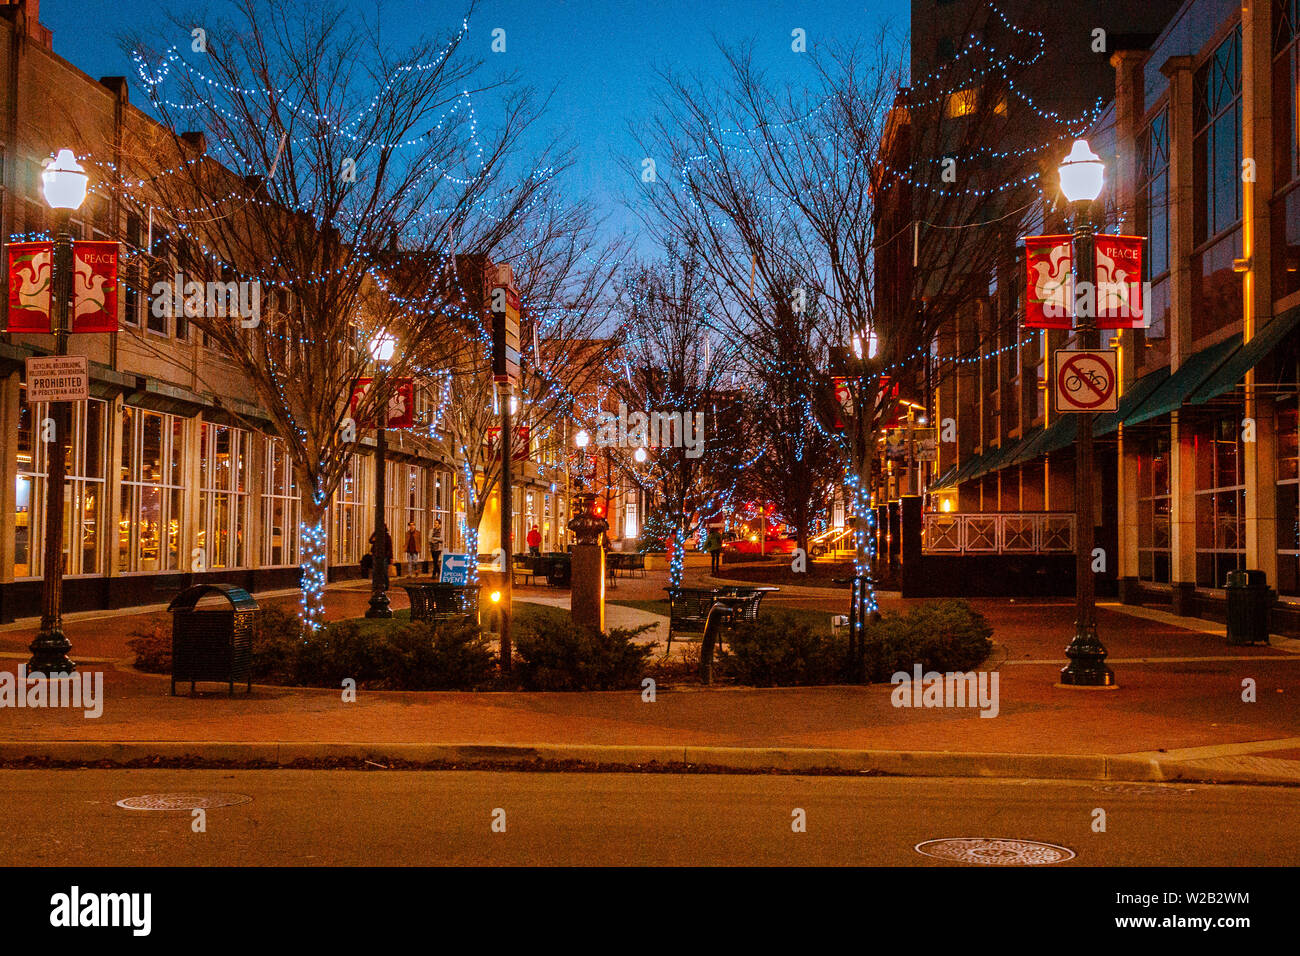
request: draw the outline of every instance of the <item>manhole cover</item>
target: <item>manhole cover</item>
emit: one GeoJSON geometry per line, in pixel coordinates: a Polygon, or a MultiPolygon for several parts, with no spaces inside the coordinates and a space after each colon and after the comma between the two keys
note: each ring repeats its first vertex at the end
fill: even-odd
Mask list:
{"type": "Polygon", "coordinates": [[[992,838],[948,838],[923,842],[915,846],[916,851],[924,855],[955,862],[999,866],[1027,866],[1051,864],[1069,860],[1075,857],[1075,853],[1068,848],[1034,841],[992,838]]]}
{"type": "Polygon", "coordinates": [[[1129,784],[1114,784],[1092,787],[1095,791],[1118,794],[1133,795],[1178,795],[1195,792],[1194,788],[1184,788],[1168,786],[1164,787],[1151,785],[1129,784]]]}
{"type": "Polygon", "coordinates": [[[234,793],[212,793],[208,794],[186,793],[164,793],[130,797],[117,801],[117,806],[134,810],[182,810],[207,809],[241,804],[253,800],[250,796],[234,793]]]}

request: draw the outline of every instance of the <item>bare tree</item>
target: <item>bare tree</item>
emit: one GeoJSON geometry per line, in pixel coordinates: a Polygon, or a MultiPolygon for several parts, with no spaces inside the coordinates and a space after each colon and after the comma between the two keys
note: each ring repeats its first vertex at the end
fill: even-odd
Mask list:
{"type": "Polygon", "coordinates": [[[680,587],[686,535],[693,516],[703,521],[726,512],[741,471],[747,466],[742,402],[738,391],[728,387],[728,379],[739,367],[739,346],[735,339],[715,334],[710,316],[716,305],[701,274],[703,264],[697,256],[680,256],[670,244],[664,263],[635,267],[625,278],[621,335],[629,406],[647,417],[647,429],[652,445],[646,464],[639,470],[673,519],[671,585],[680,587]],[[680,427],[675,437],[664,429],[665,416],[675,416],[680,427]]]}
{"type": "MultiPolygon", "coordinates": [[[[1046,150],[1075,130],[1063,119],[1026,125],[1015,100],[1014,78],[1034,61],[1034,37],[994,23],[985,10],[948,66],[906,88],[902,40],[886,31],[869,41],[823,47],[807,55],[807,79],[776,83],[757,66],[751,45],[722,49],[726,80],[663,73],[658,115],[638,134],[646,155],[670,173],[642,183],[647,225],[661,237],[673,237],[696,255],[721,307],[715,314],[769,359],[782,351],[782,300],[802,309],[814,296],[824,305],[810,334],[808,381],[842,375],[849,399],[842,408],[829,399],[809,403],[839,452],[846,497],[855,507],[858,574],[868,582],[860,608],[872,613],[870,508],[882,431],[896,415],[898,398],[925,392],[950,365],[932,362],[932,351],[989,293],[989,270],[1014,254],[1014,230],[1038,197],[1037,172],[1046,150]]],[[[996,337],[997,329],[979,328],[962,342],[972,353],[996,337]]]]}
{"type": "MultiPolygon", "coordinates": [[[[116,177],[123,201],[153,224],[152,235],[171,234],[171,249],[132,249],[138,275],[150,266],[165,276],[178,266],[195,283],[248,282],[263,290],[261,314],[232,316],[229,309],[202,308],[187,316],[245,379],[287,447],[302,500],[304,621],[308,631],[320,627],[326,562],[323,513],[357,443],[349,403],[354,381],[368,368],[367,342],[382,332],[404,344],[456,341],[446,331],[471,324],[454,271],[458,255],[493,255],[518,234],[537,203],[546,199],[566,157],[515,164],[521,136],[540,112],[536,98],[512,78],[487,82],[465,42],[472,7],[445,35],[397,48],[339,4],[303,4],[279,0],[232,0],[229,18],[205,21],[190,50],[151,51],[141,42],[132,46],[145,95],[162,126],[144,128],[122,147],[133,173],[116,177]],[[476,98],[492,98],[498,120],[491,128],[475,114],[476,98]]],[[[426,348],[401,347],[379,375],[379,383],[409,374],[431,356],[426,348]]],[[[367,394],[354,421],[373,421],[378,388],[367,394]]]]}

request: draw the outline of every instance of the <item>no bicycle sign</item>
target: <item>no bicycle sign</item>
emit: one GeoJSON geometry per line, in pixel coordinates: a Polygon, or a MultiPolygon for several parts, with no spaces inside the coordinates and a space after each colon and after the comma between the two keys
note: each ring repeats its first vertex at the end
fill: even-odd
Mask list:
{"type": "Polygon", "coordinates": [[[1056,373],[1055,380],[1056,410],[1061,413],[1111,412],[1116,410],[1118,401],[1117,372],[1117,351],[1108,349],[1093,350],[1058,350],[1054,353],[1056,373]]]}

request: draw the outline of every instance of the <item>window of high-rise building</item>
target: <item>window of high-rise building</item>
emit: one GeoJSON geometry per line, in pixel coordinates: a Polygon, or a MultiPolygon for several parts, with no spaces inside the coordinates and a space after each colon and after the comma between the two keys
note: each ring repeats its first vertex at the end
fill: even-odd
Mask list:
{"type": "Polygon", "coordinates": [[[1234,271],[1233,262],[1242,255],[1241,219],[1242,215],[1241,144],[1241,30],[1239,25],[1196,71],[1194,78],[1194,255],[1193,260],[1192,331],[1196,338],[1240,320],[1242,312],[1242,275],[1234,271]]]}
{"type": "Polygon", "coordinates": [[[1146,338],[1158,339],[1166,337],[1170,302],[1169,289],[1170,236],[1169,225],[1169,158],[1168,109],[1161,109],[1140,134],[1137,151],[1139,164],[1137,203],[1139,233],[1148,237],[1144,279],[1151,283],[1151,302],[1148,307],[1149,326],[1146,331],[1146,338]]]}
{"type": "Polygon", "coordinates": [[[1275,31],[1275,53],[1273,77],[1276,175],[1276,197],[1273,204],[1274,295],[1279,298],[1300,291],[1300,0],[1276,0],[1274,13],[1275,31]]]}

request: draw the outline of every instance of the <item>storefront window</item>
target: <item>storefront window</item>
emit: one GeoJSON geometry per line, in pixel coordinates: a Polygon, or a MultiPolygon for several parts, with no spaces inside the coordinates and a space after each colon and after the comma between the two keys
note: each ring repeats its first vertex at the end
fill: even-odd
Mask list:
{"type": "Polygon", "coordinates": [[[1227,571],[1244,568],[1245,544],[1244,524],[1245,510],[1244,462],[1239,419],[1236,415],[1214,421],[1209,427],[1198,429],[1196,445],[1196,531],[1197,585],[1203,587],[1222,588],[1227,571]]]}
{"type": "Polygon", "coordinates": [[[1170,439],[1165,433],[1143,443],[1139,453],[1138,530],[1139,579],[1155,583],[1170,583],[1170,523],[1171,505],[1170,482],[1170,439]]]}
{"type": "Polygon", "coordinates": [[[131,406],[123,406],[121,431],[121,482],[118,512],[118,571],[123,572],[155,572],[181,569],[179,554],[183,500],[181,463],[184,450],[184,420],[179,417],[145,411],[131,406]]]}
{"type": "Polygon", "coordinates": [[[200,489],[199,530],[195,545],[205,567],[210,569],[240,567],[247,564],[247,523],[249,431],[204,421],[200,427],[200,489]]]}
{"type": "Polygon", "coordinates": [[[300,519],[300,501],[291,461],[284,442],[276,438],[265,436],[263,500],[263,538],[264,546],[262,560],[266,566],[291,566],[299,563],[300,519]]]}
{"type": "MultiPolygon", "coordinates": [[[[105,467],[106,403],[96,400],[71,404],[71,430],[62,436],[65,457],[63,574],[69,575],[102,573],[100,549],[105,467]]],[[[43,403],[30,407],[24,400],[25,389],[21,389],[16,460],[15,543],[14,577],[30,577],[42,574],[43,525],[49,441],[42,441],[43,435],[55,436],[50,407],[43,403]]]]}
{"type": "Polygon", "coordinates": [[[1296,396],[1292,395],[1279,400],[1276,409],[1275,429],[1277,456],[1276,517],[1278,563],[1277,591],[1285,595],[1300,595],[1300,433],[1300,417],[1298,413],[1296,396]]]}
{"type": "Polygon", "coordinates": [[[454,550],[454,528],[450,520],[450,511],[452,480],[452,475],[449,471],[437,470],[434,475],[433,499],[431,504],[432,518],[440,525],[443,546],[443,550],[454,550]]]}
{"type": "Polygon", "coordinates": [[[332,562],[336,564],[357,564],[368,547],[369,535],[373,529],[369,520],[373,499],[370,492],[373,470],[364,460],[351,456],[335,491],[331,511],[333,531],[331,536],[332,562]]]}

